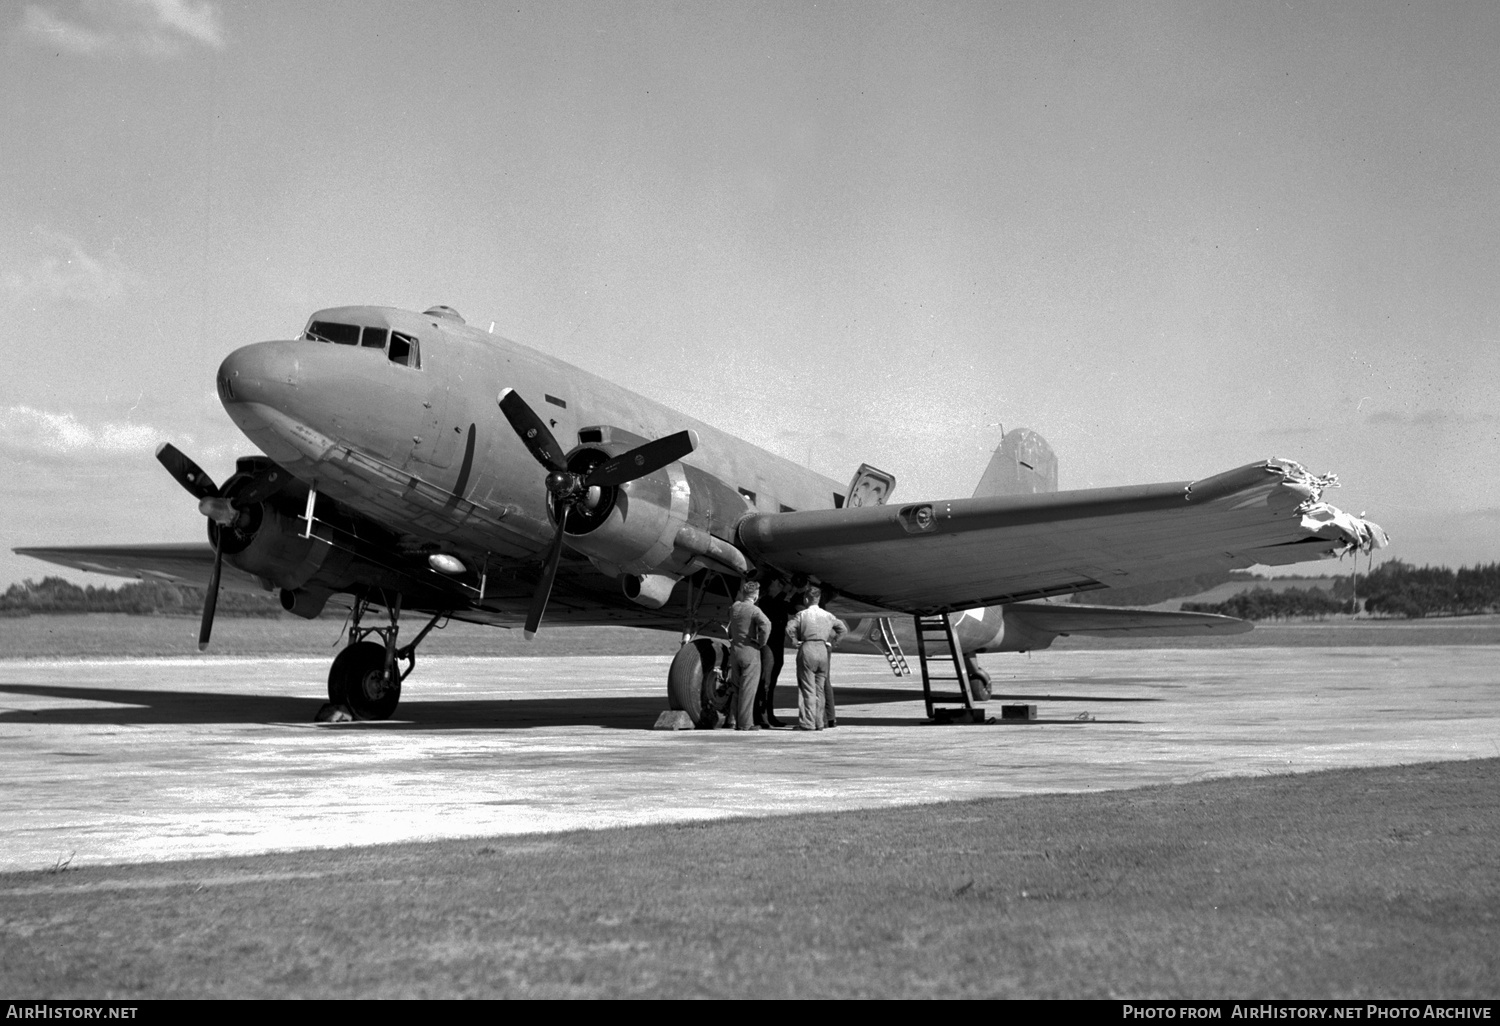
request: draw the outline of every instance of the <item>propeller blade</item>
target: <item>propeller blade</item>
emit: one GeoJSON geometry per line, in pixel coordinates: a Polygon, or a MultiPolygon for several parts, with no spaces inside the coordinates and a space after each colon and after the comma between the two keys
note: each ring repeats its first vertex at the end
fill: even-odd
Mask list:
{"type": "Polygon", "coordinates": [[[219,489],[212,479],[195,463],[174,446],[169,443],[164,443],[157,448],[156,457],[178,483],[196,498],[200,500],[219,496],[219,489]]]}
{"type": "Polygon", "coordinates": [[[199,652],[206,650],[209,642],[216,609],[222,566],[222,543],[215,543],[215,558],[205,598],[198,641],[199,652]]]}
{"type": "Polygon", "coordinates": [[[232,503],[236,509],[243,509],[259,504],[272,496],[284,486],[289,476],[286,471],[279,467],[272,467],[253,479],[233,497],[232,503]]]}
{"type": "Polygon", "coordinates": [[[524,635],[528,640],[533,639],[538,630],[550,596],[563,547],[568,507],[566,502],[557,502],[555,508],[558,524],[553,544],[546,563],[543,575],[534,594],[524,627],[524,635]]]}
{"type": "Polygon", "coordinates": [[[647,475],[693,452],[698,444],[696,432],[683,431],[654,440],[597,465],[583,480],[584,487],[620,485],[647,475]]]}
{"type": "Polygon", "coordinates": [[[498,404],[502,412],[535,459],[550,471],[560,472],[567,470],[565,455],[547,425],[523,399],[513,389],[507,388],[500,393],[498,404]]]}

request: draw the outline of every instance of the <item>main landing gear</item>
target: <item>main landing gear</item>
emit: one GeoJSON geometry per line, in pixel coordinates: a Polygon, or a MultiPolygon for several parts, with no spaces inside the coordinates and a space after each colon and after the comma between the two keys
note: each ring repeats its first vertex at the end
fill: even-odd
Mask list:
{"type": "Polygon", "coordinates": [[[445,614],[437,613],[411,642],[398,648],[396,643],[401,600],[399,593],[385,606],[390,622],[385,626],[361,626],[370,603],[367,596],[357,596],[351,614],[348,644],[333,661],[328,678],[328,694],[331,704],[346,706],[356,719],[383,720],[391,717],[400,701],[402,683],[415,666],[415,649],[445,614]],[[378,637],[379,642],[367,640],[372,634],[378,637]],[[407,664],[403,671],[398,665],[402,660],[407,664]]]}

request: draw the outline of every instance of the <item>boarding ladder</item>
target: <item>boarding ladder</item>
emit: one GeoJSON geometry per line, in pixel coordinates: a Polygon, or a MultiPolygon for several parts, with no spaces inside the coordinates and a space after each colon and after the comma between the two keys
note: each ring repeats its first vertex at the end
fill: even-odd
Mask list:
{"type": "Polygon", "coordinates": [[[877,617],[868,636],[886,658],[895,676],[910,675],[911,671],[899,642],[895,635],[889,617],[877,617]]]}
{"type": "Polygon", "coordinates": [[[966,663],[952,623],[947,614],[915,615],[915,621],[926,711],[929,718],[942,722],[962,717],[983,723],[984,711],[974,705],[966,663]],[[934,681],[956,682],[958,694],[933,694],[934,681]],[[939,707],[938,703],[961,701],[962,708],[939,707]]]}

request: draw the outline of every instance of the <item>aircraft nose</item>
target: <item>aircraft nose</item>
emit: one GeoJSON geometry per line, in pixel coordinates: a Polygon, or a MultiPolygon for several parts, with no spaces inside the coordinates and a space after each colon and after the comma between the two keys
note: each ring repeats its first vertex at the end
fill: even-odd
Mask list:
{"type": "Polygon", "coordinates": [[[287,341],[255,343],[235,350],[221,363],[216,380],[220,401],[228,408],[231,404],[257,403],[281,409],[290,395],[297,389],[299,380],[299,343],[287,341]]]}

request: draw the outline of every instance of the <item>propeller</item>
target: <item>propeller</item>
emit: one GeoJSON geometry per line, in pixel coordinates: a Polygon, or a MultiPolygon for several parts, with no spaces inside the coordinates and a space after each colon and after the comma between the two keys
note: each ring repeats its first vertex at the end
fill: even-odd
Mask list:
{"type": "Polygon", "coordinates": [[[213,532],[215,553],[214,561],[206,592],[197,646],[201,652],[207,648],[215,615],[222,571],[224,532],[236,524],[242,513],[261,503],[282,487],[286,479],[286,471],[274,466],[251,479],[232,496],[226,496],[210,477],[192,460],[170,443],[164,443],[157,449],[156,458],[179,484],[197,499],[200,512],[219,526],[220,530],[213,532]]]}
{"type": "Polygon", "coordinates": [[[561,556],[569,512],[580,506],[593,507],[599,500],[599,489],[621,485],[646,476],[688,455],[697,448],[697,438],[692,431],[682,431],[644,444],[600,463],[583,473],[568,470],[565,453],[545,422],[514,390],[507,388],[501,392],[498,401],[499,407],[530,453],[547,471],[546,484],[551,500],[557,529],[527,615],[524,632],[527,638],[533,637],[539,628],[550,595],[561,556]]]}

